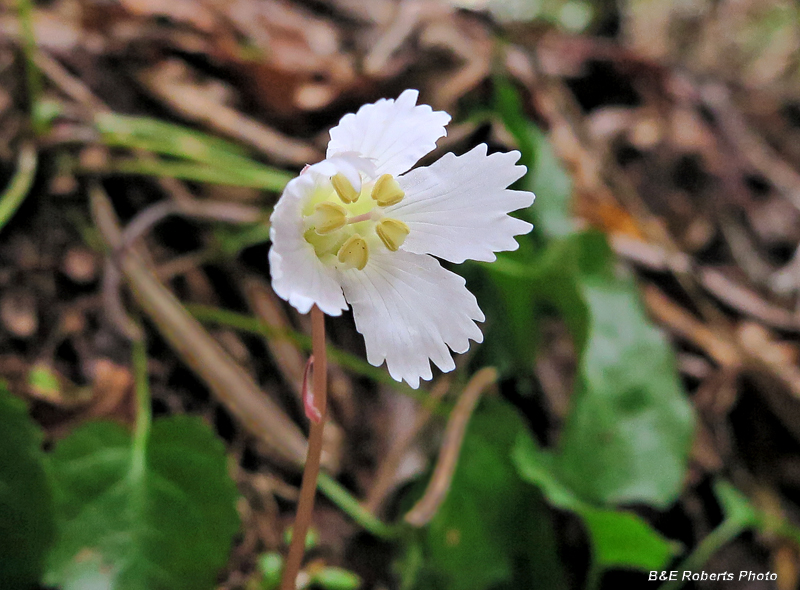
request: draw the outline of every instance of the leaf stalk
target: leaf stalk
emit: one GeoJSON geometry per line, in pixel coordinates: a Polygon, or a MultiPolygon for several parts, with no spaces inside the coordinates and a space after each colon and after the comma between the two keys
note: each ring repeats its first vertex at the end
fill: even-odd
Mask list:
{"type": "Polygon", "coordinates": [[[281,590],[295,590],[297,575],[300,569],[304,551],[306,535],[312,516],[322,451],[323,435],[327,406],[327,364],[324,313],[315,305],[311,310],[312,330],[312,350],[314,358],[313,381],[314,401],[320,421],[311,420],[310,427],[307,456],[304,468],[297,511],[289,550],[280,586],[281,590]]]}

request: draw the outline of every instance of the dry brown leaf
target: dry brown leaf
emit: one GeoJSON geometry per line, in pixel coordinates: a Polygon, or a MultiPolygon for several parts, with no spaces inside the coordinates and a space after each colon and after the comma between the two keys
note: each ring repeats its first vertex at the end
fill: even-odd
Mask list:
{"type": "Polygon", "coordinates": [[[116,417],[126,421],[132,421],[134,413],[133,408],[133,391],[134,379],[129,367],[119,365],[108,359],[101,358],[94,361],[93,366],[93,380],[92,384],[93,402],[87,412],[86,417],[116,417]]]}
{"type": "Polygon", "coordinates": [[[166,17],[178,23],[187,23],[204,32],[211,32],[217,25],[217,19],[212,11],[208,10],[201,2],[193,0],[170,0],[166,2],[159,0],[119,0],[121,5],[133,16],[142,17],[166,17]]]}
{"type": "Polygon", "coordinates": [[[340,32],[330,21],[322,19],[301,6],[279,0],[256,1],[238,0],[234,2],[217,2],[219,9],[225,13],[236,28],[253,46],[247,51],[243,50],[240,42],[232,36],[219,36],[213,50],[216,58],[233,64],[240,73],[247,78],[254,90],[253,97],[272,113],[288,116],[300,110],[317,110],[329,105],[354,84],[356,76],[353,60],[343,45],[340,32]]]}
{"type": "Polygon", "coordinates": [[[191,120],[205,124],[217,132],[239,140],[259,150],[278,163],[299,166],[322,159],[322,154],[306,143],[278,132],[209,96],[192,78],[191,70],[185,63],[177,60],[168,60],[142,72],[139,77],[148,90],[181,115],[191,120]]]}

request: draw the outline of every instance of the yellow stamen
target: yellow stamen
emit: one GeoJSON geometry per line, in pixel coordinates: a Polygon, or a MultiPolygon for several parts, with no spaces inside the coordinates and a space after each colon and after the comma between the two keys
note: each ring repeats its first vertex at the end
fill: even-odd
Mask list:
{"type": "Polygon", "coordinates": [[[408,226],[404,222],[389,218],[385,218],[376,225],[375,230],[377,234],[385,246],[391,251],[397,251],[404,242],[410,231],[408,226]]]}
{"type": "Polygon", "coordinates": [[[343,227],[347,222],[347,212],[341,205],[331,202],[326,201],[315,205],[314,212],[312,219],[315,226],[316,233],[323,235],[331,233],[343,227]]]}
{"type": "Polygon", "coordinates": [[[349,267],[354,267],[359,270],[363,270],[367,263],[369,255],[366,241],[358,234],[354,234],[342,245],[337,254],[338,260],[349,267]]]}
{"type": "Polygon", "coordinates": [[[383,174],[376,182],[371,192],[371,196],[380,206],[385,207],[398,203],[404,198],[404,194],[397,181],[391,174],[383,174]]]}
{"type": "Polygon", "coordinates": [[[355,189],[343,173],[338,173],[331,178],[331,182],[336,192],[343,202],[347,203],[347,204],[356,202],[361,194],[355,190],[355,189]]]}
{"type": "Polygon", "coordinates": [[[306,231],[303,236],[306,241],[313,247],[318,258],[322,259],[324,257],[335,256],[339,249],[343,241],[343,237],[339,232],[323,235],[318,234],[313,228],[306,231]]]}

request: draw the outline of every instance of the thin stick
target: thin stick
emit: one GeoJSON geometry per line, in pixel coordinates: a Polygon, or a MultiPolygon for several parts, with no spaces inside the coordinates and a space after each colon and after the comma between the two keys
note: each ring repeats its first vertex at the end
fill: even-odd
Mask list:
{"type": "Polygon", "coordinates": [[[38,158],[36,147],[32,141],[23,142],[19,153],[17,169],[8,186],[0,196],[0,230],[6,225],[27,196],[33,183],[36,174],[38,158]]]}
{"type": "Polygon", "coordinates": [[[444,396],[449,391],[451,384],[451,378],[445,375],[433,387],[428,400],[422,404],[414,423],[410,429],[402,434],[393,444],[382,461],[375,478],[375,482],[369,492],[363,506],[366,511],[372,514],[377,514],[381,506],[391,492],[396,482],[395,477],[399,467],[409,448],[419,433],[426,425],[433,414],[432,410],[436,407],[444,396]]]}
{"type": "Polygon", "coordinates": [[[295,590],[297,575],[300,569],[304,551],[306,535],[312,516],[321,456],[327,400],[327,366],[324,315],[316,305],[311,309],[312,329],[312,342],[314,363],[313,370],[313,384],[314,402],[321,418],[318,422],[311,420],[307,456],[304,469],[294,527],[288,555],[281,582],[281,590],[295,590]]]}
{"type": "Polygon", "coordinates": [[[492,367],[486,367],[474,374],[463,391],[451,413],[446,428],[438,459],[426,491],[423,496],[404,517],[405,521],[415,527],[422,527],[430,521],[446,498],[456,467],[469,420],[478,402],[483,391],[497,380],[497,371],[492,367]]]}

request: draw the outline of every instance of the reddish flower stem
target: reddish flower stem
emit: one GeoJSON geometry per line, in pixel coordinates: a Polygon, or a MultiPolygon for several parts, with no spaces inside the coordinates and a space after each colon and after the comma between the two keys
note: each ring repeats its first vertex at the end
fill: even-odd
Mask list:
{"type": "Polygon", "coordinates": [[[313,399],[321,419],[319,421],[311,420],[306,461],[303,474],[297,511],[289,550],[280,586],[281,590],[295,590],[297,577],[303,558],[306,535],[312,516],[321,456],[327,400],[327,365],[324,314],[315,306],[311,309],[312,331],[312,343],[314,363],[313,370],[313,399]]]}

